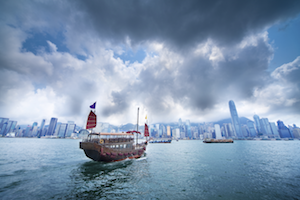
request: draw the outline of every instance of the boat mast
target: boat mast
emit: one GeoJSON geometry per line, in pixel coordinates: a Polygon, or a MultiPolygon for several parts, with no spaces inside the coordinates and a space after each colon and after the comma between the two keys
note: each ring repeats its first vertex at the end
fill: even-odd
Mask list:
{"type": "MultiPolygon", "coordinates": [[[[138,128],[139,118],[139,108],[138,106],[137,115],[137,131],[138,133],[138,128]]],[[[137,132],[136,135],[136,144],[138,144],[138,134],[137,132]]]]}

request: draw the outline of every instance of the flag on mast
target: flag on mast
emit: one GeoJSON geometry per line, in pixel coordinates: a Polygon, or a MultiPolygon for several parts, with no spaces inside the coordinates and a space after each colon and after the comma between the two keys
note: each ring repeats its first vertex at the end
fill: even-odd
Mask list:
{"type": "Polygon", "coordinates": [[[96,105],[96,102],[90,106],[91,109],[95,109],[96,105]]]}

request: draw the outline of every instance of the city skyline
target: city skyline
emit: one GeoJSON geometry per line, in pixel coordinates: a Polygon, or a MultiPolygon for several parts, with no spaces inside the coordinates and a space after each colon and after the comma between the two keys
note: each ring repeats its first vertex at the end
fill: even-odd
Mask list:
{"type": "MultiPolygon", "coordinates": [[[[275,122],[269,122],[269,118],[260,118],[256,113],[253,117],[253,121],[246,118],[239,118],[237,108],[233,100],[229,100],[228,104],[231,117],[231,122],[214,122],[195,123],[192,125],[189,119],[186,119],[185,124],[180,117],[177,123],[166,124],[160,123],[149,124],[147,116],[146,114],[145,128],[147,122],[150,128],[148,136],[156,138],[190,139],[200,139],[213,138],[220,139],[224,138],[235,139],[252,139],[256,138],[271,139],[287,139],[300,138],[300,129],[296,124],[285,126],[284,122],[280,120],[277,121],[277,127],[275,122]]],[[[70,138],[71,137],[83,137],[89,132],[83,127],[79,127],[72,121],[65,123],[58,122],[58,119],[52,117],[46,129],[45,123],[45,119],[42,120],[40,128],[37,122],[34,122],[32,126],[28,125],[24,128],[17,124],[17,121],[13,121],[8,118],[0,118],[0,135],[4,137],[45,137],[70,138]]],[[[116,126],[109,123],[97,122],[97,126],[93,128],[93,131],[98,132],[125,132],[133,130],[136,128],[134,124],[128,124],[116,126]]],[[[96,102],[89,108],[95,109],[96,102]]],[[[140,133],[145,133],[142,129],[140,133]]],[[[141,125],[138,120],[139,125],[141,125]]]]}
{"type": "Polygon", "coordinates": [[[228,101],[233,100],[240,116],[252,119],[253,115],[262,116],[272,122],[282,121],[290,125],[299,123],[300,115],[300,1],[237,1],[212,1],[208,2],[193,0],[187,2],[166,0],[158,1],[129,1],[115,3],[103,1],[65,1],[60,3],[49,1],[12,1],[0,1],[0,41],[2,45],[0,51],[0,112],[2,117],[7,117],[21,124],[27,124],[44,119],[57,118],[63,121],[74,121],[80,125],[85,124],[91,103],[97,102],[96,113],[99,120],[113,124],[136,123],[136,110],[139,106],[141,117],[147,114],[149,123],[176,121],[180,118],[201,122],[216,121],[230,117],[228,101]]]}

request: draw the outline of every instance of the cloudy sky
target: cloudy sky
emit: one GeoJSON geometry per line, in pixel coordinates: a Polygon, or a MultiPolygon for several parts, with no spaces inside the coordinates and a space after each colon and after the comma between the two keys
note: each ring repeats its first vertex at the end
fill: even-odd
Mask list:
{"type": "Polygon", "coordinates": [[[133,0],[117,1],[112,0],[28,1],[11,0],[0,2],[0,117],[6,117],[16,121],[20,124],[31,124],[35,121],[39,122],[44,118],[49,123],[51,117],[56,117],[61,122],[73,121],[82,126],[86,120],[90,105],[97,101],[96,110],[99,121],[117,125],[125,123],[136,123],[137,107],[140,108],[141,122],[147,113],[150,123],[161,122],[176,122],[180,117],[184,121],[188,119],[192,122],[206,122],[215,121],[230,117],[228,102],[234,100],[239,114],[252,120],[255,113],[262,118],[266,117],[275,122],[279,119],[288,124],[300,124],[300,1],[283,0],[243,1],[238,0],[220,1],[133,0]]]}

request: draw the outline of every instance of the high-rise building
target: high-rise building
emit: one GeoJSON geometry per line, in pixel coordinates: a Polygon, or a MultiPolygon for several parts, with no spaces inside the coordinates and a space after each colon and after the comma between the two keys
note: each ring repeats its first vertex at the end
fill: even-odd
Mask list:
{"type": "Polygon", "coordinates": [[[37,121],[36,123],[35,121],[32,126],[32,128],[38,125],[37,121]]]}
{"type": "Polygon", "coordinates": [[[258,115],[254,115],[253,117],[256,128],[257,133],[260,133],[261,131],[260,123],[260,119],[258,115]]]}
{"type": "Polygon", "coordinates": [[[279,134],[281,138],[290,138],[292,137],[289,130],[284,124],[282,121],[278,120],[277,122],[278,126],[279,134]]]}
{"type": "Polygon", "coordinates": [[[247,124],[249,130],[249,134],[251,134],[248,136],[252,137],[256,137],[256,132],[254,126],[254,122],[249,120],[248,119],[247,124]]]}
{"type": "Polygon", "coordinates": [[[7,123],[9,120],[9,118],[0,118],[0,135],[4,135],[2,133],[4,132],[7,125],[7,123]],[[4,125],[5,123],[5,127],[3,127],[4,125]]]}
{"type": "Polygon", "coordinates": [[[61,123],[59,131],[57,136],[61,138],[64,138],[65,137],[68,125],[67,123],[61,123]]]}
{"type": "Polygon", "coordinates": [[[293,131],[294,138],[298,138],[299,140],[300,136],[300,128],[296,127],[298,128],[294,128],[293,131]]]}
{"type": "Polygon", "coordinates": [[[178,128],[174,129],[176,130],[176,138],[180,138],[180,129],[178,128]]]}
{"type": "Polygon", "coordinates": [[[242,130],[243,137],[251,137],[250,134],[247,124],[246,126],[245,124],[241,126],[242,130]]]}
{"type": "Polygon", "coordinates": [[[178,121],[178,126],[182,126],[182,121],[180,117],[178,121]]]}
{"type": "Polygon", "coordinates": [[[274,122],[270,122],[270,126],[272,131],[273,136],[278,137],[279,137],[279,133],[275,123],[274,122]]]}
{"type": "Polygon", "coordinates": [[[229,102],[229,107],[231,115],[232,124],[237,136],[237,137],[241,138],[243,137],[242,130],[238,115],[237,110],[233,101],[231,99],[229,102]]]}
{"type": "Polygon", "coordinates": [[[75,126],[74,121],[68,121],[67,128],[66,132],[64,137],[71,137],[71,135],[75,130],[76,124],[75,126]]]}
{"type": "Polygon", "coordinates": [[[167,126],[167,136],[170,137],[171,137],[171,127],[169,126],[167,126]]]}
{"type": "Polygon", "coordinates": [[[58,136],[58,133],[60,129],[60,127],[62,123],[60,122],[59,121],[56,125],[56,127],[53,135],[56,136],[58,136]]]}
{"type": "Polygon", "coordinates": [[[57,118],[51,118],[47,133],[47,136],[52,136],[54,134],[57,122],[57,118]]]}
{"type": "Polygon", "coordinates": [[[233,128],[231,123],[224,123],[223,126],[224,126],[225,136],[227,138],[231,138],[236,136],[233,128]]]}
{"type": "Polygon", "coordinates": [[[43,119],[41,123],[41,125],[38,132],[37,137],[45,136],[43,134],[43,132],[45,123],[45,119],[43,119]]]}
{"type": "Polygon", "coordinates": [[[268,122],[268,118],[264,118],[260,119],[261,134],[262,132],[263,134],[264,135],[268,136],[272,135],[272,133],[269,121],[268,122]]]}
{"type": "Polygon", "coordinates": [[[192,137],[191,129],[190,120],[186,120],[186,127],[187,137],[191,139],[192,137]]]}
{"type": "Polygon", "coordinates": [[[39,127],[35,126],[33,127],[32,128],[32,137],[36,137],[38,132],[38,128],[39,127]]]}
{"type": "Polygon", "coordinates": [[[0,135],[5,136],[5,132],[8,124],[8,122],[6,122],[2,124],[2,126],[1,130],[0,135]]]}
{"type": "Polygon", "coordinates": [[[221,130],[220,129],[220,125],[219,124],[215,124],[214,126],[215,130],[215,138],[218,139],[222,139],[221,130]]]}
{"type": "Polygon", "coordinates": [[[31,127],[32,126],[28,125],[25,130],[23,137],[31,137],[32,135],[31,127]]]}
{"type": "Polygon", "coordinates": [[[5,135],[11,131],[11,126],[12,128],[13,121],[9,120],[7,123],[6,127],[5,128],[2,133],[3,136],[7,136],[5,135]]]}
{"type": "Polygon", "coordinates": [[[75,132],[76,124],[73,123],[75,122],[71,123],[68,122],[67,130],[65,136],[66,137],[71,137],[72,133],[74,133],[75,132]]]}

